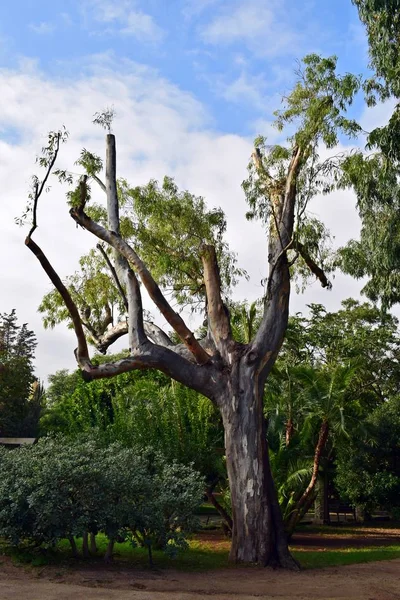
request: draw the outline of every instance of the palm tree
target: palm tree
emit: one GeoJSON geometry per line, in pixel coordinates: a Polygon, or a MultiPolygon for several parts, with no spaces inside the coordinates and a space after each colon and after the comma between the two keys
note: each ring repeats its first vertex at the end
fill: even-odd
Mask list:
{"type": "Polygon", "coordinates": [[[358,401],[349,392],[351,384],[356,374],[356,365],[329,365],[319,369],[314,367],[301,365],[293,368],[297,381],[302,385],[301,400],[306,415],[304,421],[302,429],[303,435],[307,436],[307,432],[313,432],[314,444],[314,452],[310,479],[305,489],[297,500],[287,522],[288,535],[292,534],[297,524],[308,510],[314,499],[317,480],[323,454],[329,440],[333,443],[338,436],[348,435],[345,428],[345,414],[347,421],[351,421],[358,408],[358,401]]]}

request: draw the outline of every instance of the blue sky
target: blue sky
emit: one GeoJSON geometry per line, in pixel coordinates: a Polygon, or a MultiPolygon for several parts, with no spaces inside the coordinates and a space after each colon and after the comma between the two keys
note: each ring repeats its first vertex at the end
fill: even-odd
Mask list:
{"type": "Polygon", "coordinates": [[[58,1],[40,0],[34,3],[29,0],[18,0],[0,4],[1,61],[4,66],[17,67],[22,56],[36,60],[40,69],[51,77],[80,77],[85,73],[81,59],[91,55],[112,53],[116,61],[128,59],[155,69],[170,82],[191,93],[207,108],[213,127],[220,131],[251,135],[258,120],[269,119],[273,109],[279,106],[279,97],[291,87],[296,60],[310,52],[339,55],[339,68],[357,73],[365,71],[366,63],[364,34],[351,0],[248,0],[244,2],[233,0],[126,0],[66,0],[58,1]]]}
{"type": "MultiPolygon", "coordinates": [[[[42,378],[62,367],[73,368],[75,340],[65,325],[45,332],[37,308],[43,296],[52,286],[24,245],[24,231],[16,227],[14,220],[25,208],[31,175],[36,171],[35,158],[45,140],[46,133],[65,124],[71,135],[59,158],[59,167],[72,169],[82,147],[104,155],[104,132],[92,124],[93,113],[113,104],[117,114],[114,125],[118,150],[118,173],[137,185],[166,174],[174,177],[179,186],[205,197],[209,206],[222,206],[228,218],[227,240],[251,279],[238,285],[236,298],[252,300],[262,296],[267,267],[265,235],[260,224],[246,222],[244,215],[247,209],[241,188],[254,139],[259,133],[277,139],[277,134],[271,125],[273,111],[280,107],[281,97],[293,86],[296,61],[309,52],[339,56],[339,71],[366,72],[368,60],[365,36],[351,0],[152,0],[40,0],[0,2],[0,210],[2,233],[0,237],[1,313],[16,308],[19,319],[34,329],[38,337],[37,370],[42,378]]],[[[93,240],[70,220],[64,192],[53,180],[50,193],[41,200],[36,238],[63,279],[76,270],[80,255],[93,246],[93,240]]],[[[352,192],[340,192],[314,200],[311,209],[324,221],[339,246],[359,233],[359,224],[352,192]]],[[[321,289],[316,282],[302,296],[292,294],[291,311],[306,310],[307,303],[319,302],[336,311],[342,299],[358,295],[362,284],[338,273],[331,293],[321,289]]],[[[366,130],[385,122],[391,110],[390,102],[367,111],[360,98],[353,109],[366,130]]],[[[339,150],[350,149],[343,140],[339,150]]]]}

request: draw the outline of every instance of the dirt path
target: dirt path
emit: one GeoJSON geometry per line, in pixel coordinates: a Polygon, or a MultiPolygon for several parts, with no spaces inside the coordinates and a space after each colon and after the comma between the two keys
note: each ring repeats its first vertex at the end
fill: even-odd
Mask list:
{"type": "MultiPolygon", "coordinates": [[[[140,570],[127,562],[116,562],[106,566],[102,561],[74,564],[53,564],[36,568],[13,564],[9,557],[1,556],[0,561],[0,600],[203,600],[248,600],[256,598],[282,600],[400,600],[400,559],[366,564],[310,570],[294,573],[258,568],[234,568],[197,573],[180,572],[171,570],[140,570]]],[[[329,548],[386,545],[400,542],[400,529],[365,529],[361,531],[332,535],[326,534],[304,533],[296,535],[293,540],[294,547],[313,550],[323,550],[329,548]]],[[[230,544],[219,532],[208,532],[199,536],[202,540],[222,548],[230,544]]]]}
{"type": "Polygon", "coordinates": [[[0,600],[7,600],[182,600],[199,600],[203,599],[224,600],[249,600],[254,598],[288,600],[400,600],[400,560],[306,571],[294,573],[254,568],[230,569],[199,573],[185,573],[173,571],[159,572],[140,572],[126,567],[122,569],[105,567],[101,568],[57,571],[52,566],[34,570],[15,566],[8,561],[2,562],[0,574],[0,600]]]}

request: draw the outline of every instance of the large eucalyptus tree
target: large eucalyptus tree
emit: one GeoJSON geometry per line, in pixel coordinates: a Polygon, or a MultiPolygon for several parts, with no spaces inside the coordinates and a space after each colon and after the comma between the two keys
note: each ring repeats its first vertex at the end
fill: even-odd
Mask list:
{"type": "MultiPolygon", "coordinates": [[[[105,183],[101,179],[102,160],[88,152],[83,152],[80,162],[85,171],[69,196],[71,218],[100,242],[101,264],[97,263],[93,277],[102,277],[101,293],[85,293],[93,279],[87,275],[96,261],[93,254],[83,260],[84,275],[64,284],[32,237],[37,225],[37,205],[66,134],[52,133],[41,160],[47,171],[43,181],[35,180],[31,200],[33,224],[25,243],[36,256],[57,290],[56,296],[45,298],[42,308],[50,321],[68,317],[77,337],[76,360],[86,380],[113,376],[135,369],[157,369],[209,398],[221,412],[225,433],[226,459],[232,499],[233,531],[230,559],[234,561],[297,567],[289,552],[279,506],[270,470],[263,409],[263,390],[284,338],[288,320],[291,269],[311,270],[325,288],[330,285],[318,259],[325,257],[326,232],[322,224],[307,216],[307,204],[316,193],[329,192],[341,160],[339,155],[321,161],[318,153],[321,148],[331,149],[338,143],[338,134],[357,135],[359,128],[345,113],[359,87],[359,80],[351,75],[336,75],[336,58],[324,59],[314,55],[306,58],[297,82],[282,111],[277,114],[277,125],[282,131],[287,125],[292,135],[281,145],[267,146],[264,139],[258,138],[244,189],[250,206],[249,217],[260,218],[266,230],[269,251],[253,256],[256,261],[268,261],[269,269],[263,302],[263,315],[256,333],[247,344],[234,341],[226,298],[230,280],[236,271],[234,258],[223,241],[225,221],[221,210],[207,211],[203,200],[178,191],[172,180],[166,179],[161,188],[154,181],[142,188],[130,189],[126,181],[116,179],[116,142],[106,113],[96,117],[109,131],[106,136],[105,183]],[[177,299],[193,299],[205,309],[207,334],[199,340],[171,305],[167,290],[177,299]],[[129,338],[129,353],[117,362],[94,364],[89,357],[87,338],[103,352],[125,332],[129,338]],[[143,288],[173,331],[172,337],[145,319],[142,302],[143,288]],[[100,186],[107,196],[107,217],[102,208],[90,202],[90,186],[92,182],[100,186]],[[115,319],[118,302],[121,316],[115,319]]],[[[65,172],[57,173],[72,184],[72,176],[65,172]]]]}

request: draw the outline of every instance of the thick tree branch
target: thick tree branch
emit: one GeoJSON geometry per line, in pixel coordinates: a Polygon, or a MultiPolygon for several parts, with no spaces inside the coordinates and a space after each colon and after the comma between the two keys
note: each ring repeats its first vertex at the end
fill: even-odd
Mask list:
{"type": "MultiPolygon", "coordinates": [[[[169,349],[178,355],[193,363],[196,363],[194,356],[187,348],[184,344],[175,344],[163,330],[159,326],[152,322],[144,321],[143,324],[144,331],[148,339],[155,344],[169,349]]],[[[94,340],[96,349],[104,355],[110,346],[118,339],[128,333],[128,325],[127,321],[122,321],[115,326],[105,331],[103,335],[99,336],[95,335],[91,332],[94,340]]],[[[210,338],[207,337],[199,340],[199,343],[204,349],[210,357],[214,354],[216,350],[215,346],[210,338]]]]}
{"type": "Polygon", "coordinates": [[[297,179],[301,165],[301,161],[303,153],[301,147],[295,146],[293,152],[286,179],[285,192],[282,215],[282,224],[283,228],[281,234],[284,245],[288,243],[292,236],[294,217],[295,206],[297,191],[297,179]]]}
{"type": "Polygon", "coordinates": [[[171,349],[175,349],[176,345],[170,338],[159,326],[152,322],[146,321],[144,323],[144,327],[147,337],[154,343],[171,349]]]}
{"type": "Polygon", "coordinates": [[[89,357],[86,339],[83,329],[80,316],[78,310],[67,289],[41,249],[31,238],[29,234],[25,241],[26,245],[36,257],[39,261],[43,268],[55,287],[62,297],[70,315],[77,339],[78,345],[76,352],[77,359],[79,363],[82,361],[89,361],[89,357]]]}
{"type": "Polygon", "coordinates": [[[201,255],[204,271],[204,280],[207,298],[207,309],[210,329],[216,345],[222,351],[224,344],[231,339],[231,331],[228,311],[222,300],[221,293],[221,284],[219,270],[214,246],[210,245],[204,245],[201,250],[201,255]]]}
{"type": "Polygon", "coordinates": [[[134,267],[138,274],[150,297],[170,325],[178,335],[182,341],[194,356],[199,364],[205,364],[210,358],[206,351],[200,345],[186,325],[181,317],[174,311],[165,298],[156,282],[140,258],[132,248],[121,238],[112,231],[106,229],[91,219],[83,212],[73,207],[70,212],[71,215],[77,223],[95,235],[100,239],[108,243],[125,257],[134,267]]]}
{"type": "Polygon", "coordinates": [[[133,370],[157,369],[186,386],[196,390],[215,402],[216,397],[220,391],[221,381],[220,375],[211,362],[203,366],[190,362],[183,357],[168,348],[165,348],[147,341],[142,345],[140,354],[128,357],[113,363],[107,363],[96,366],[88,362],[82,361],[80,365],[84,377],[87,381],[110,377],[133,370]]]}
{"type": "Polygon", "coordinates": [[[252,345],[251,355],[257,356],[260,376],[265,377],[273,366],[284,338],[287,325],[289,311],[290,277],[287,256],[287,250],[292,246],[295,207],[297,190],[297,178],[301,165],[302,149],[295,145],[286,178],[285,191],[282,210],[280,212],[281,216],[278,220],[279,228],[274,232],[275,223],[271,223],[269,241],[269,274],[267,292],[265,299],[263,318],[252,345]]]}
{"type": "MultiPolygon", "coordinates": [[[[147,340],[143,326],[143,314],[140,287],[136,276],[130,267],[127,258],[117,250],[119,248],[113,248],[115,268],[111,270],[118,288],[128,308],[129,322],[128,330],[129,334],[129,343],[132,352],[137,353],[141,345],[147,340]],[[121,279],[125,281],[127,292],[127,296],[125,296],[121,283],[121,279]]],[[[115,136],[112,134],[107,134],[106,139],[106,185],[108,224],[110,230],[120,237],[119,199],[118,198],[116,172],[116,149],[115,136]]],[[[107,263],[111,267],[110,262],[106,259],[107,263]]],[[[103,256],[107,254],[104,252],[103,256]]]]}
{"type": "Polygon", "coordinates": [[[128,304],[129,308],[128,313],[128,328],[130,349],[133,354],[140,352],[140,348],[147,340],[143,323],[143,310],[140,289],[138,281],[133,271],[128,267],[126,274],[126,282],[128,298],[128,304]]]}

